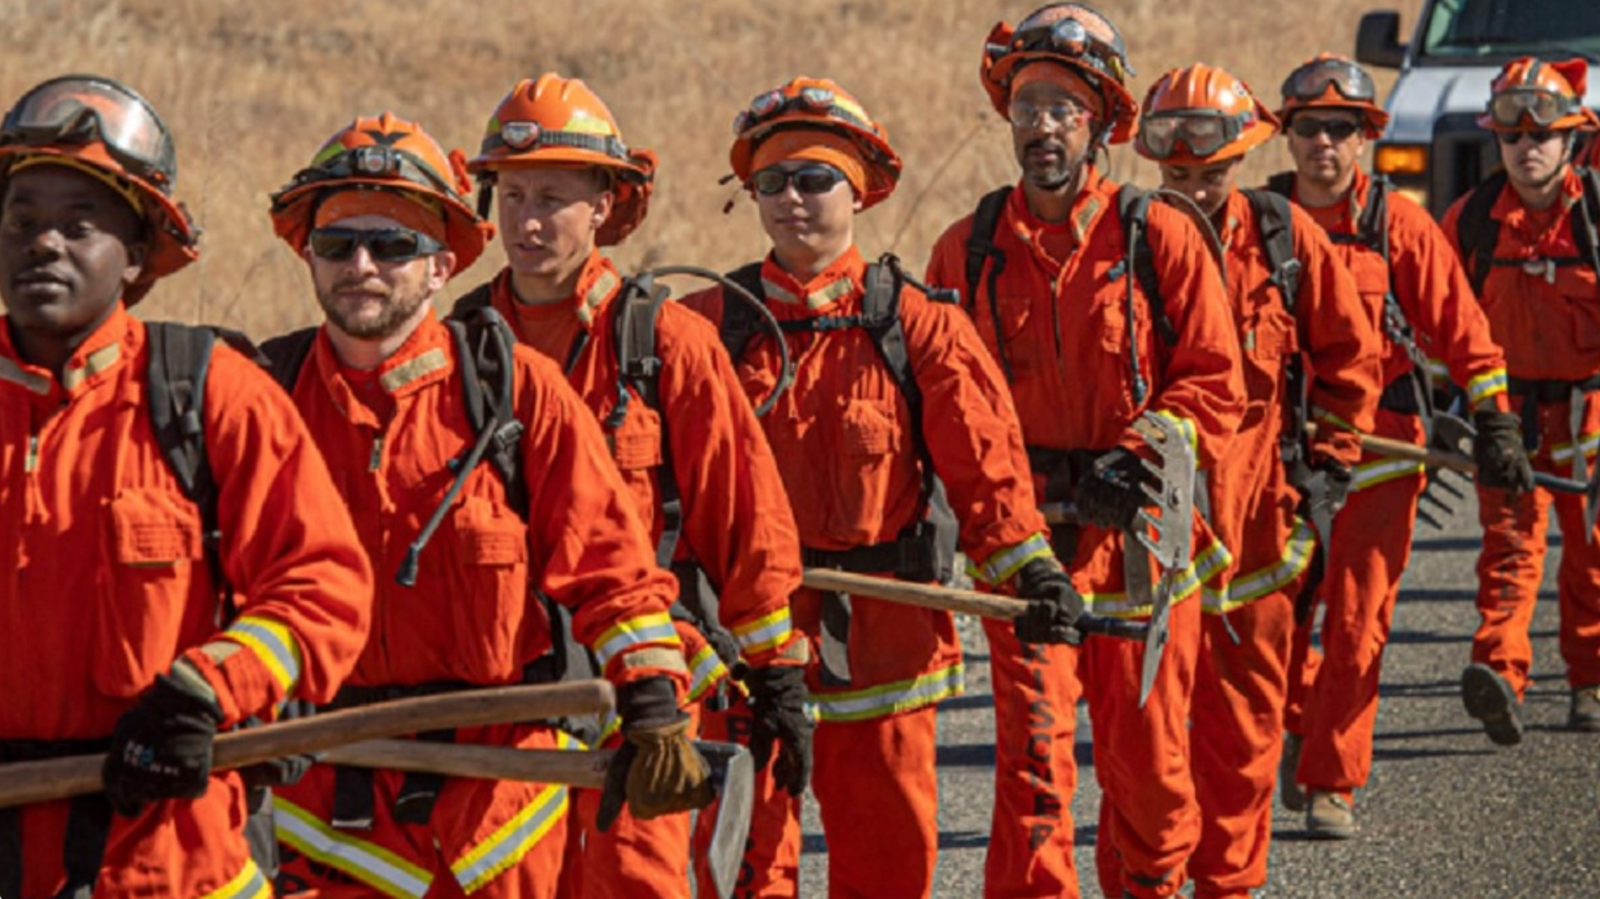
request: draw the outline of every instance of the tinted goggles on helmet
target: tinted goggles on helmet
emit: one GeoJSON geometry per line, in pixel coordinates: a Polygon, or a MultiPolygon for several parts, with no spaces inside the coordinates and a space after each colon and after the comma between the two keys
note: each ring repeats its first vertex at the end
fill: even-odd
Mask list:
{"type": "Polygon", "coordinates": [[[1525,115],[1536,125],[1545,126],[1573,113],[1579,108],[1579,102],[1576,98],[1540,88],[1512,88],[1495,94],[1490,103],[1489,110],[1492,120],[1503,127],[1514,127],[1522,123],[1525,115]]]}
{"type": "Polygon", "coordinates": [[[0,126],[0,144],[43,145],[100,142],[108,153],[130,175],[168,191],[176,176],[175,154],[167,129],[152,107],[136,93],[110,80],[72,74],[47,81],[26,94],[6,115],[0,126]]]}
{"type": "Polygon", "coordinates": [[[1339,95],[1349,101],[1369,104],[1375,102],[1376,92],[1373,80],[1363,69],[1348,60],[1338,59],[1325,59],[1311,62],[1294,70],[1282,84],[1281,93],[1284,99],[1308,102],[1324,97],[1330,84],[1339,95]]]}
{"type": "Polygon", "coordinates": [[[1127,65],[1120,49],[1091,34],[1080,20],[1065,16],[1046,22],[1049,17],[1060,13],[1053,7],[1047,7],[1019,24],[1009,43],[1003,45],[991,44],[987,48],[991,58],[996,60],[1013,53],[1048,53],[1069,58],[1114,78],[1120,83],[1134,72],[1127,65]]]}
{"type": "Polygon", "coordinates": [[[758,194],[770,196],[782,193],[791,181],[800,194],[820,195],[830,191],[840,182],[846,180],[844,174],[838,169],[830,165],[815,163],[787,171],[777,167],[769,167],[754,173],[750,182],[758,194]]]}
{"type": "Polygon", "coordinates": [[[444,245],[430,236],[411,229],[401,228],[364,229],[329,226],[315,229],[309,234],[309,245],[313,253],[320,258],[333,261],[345,261],[351,259],[359,247],[366,247],[372,259],[379,262],[403,262],[444,251],[444,245]]]}
{"type": "Polygon", "coordinates": [[[757,96],[750,103],[747,109],[739,113],[734,122],[734,132],[737,136],[750,128],[771,120],[789,111],[798,109],[839,119],[864,130],[872,130],[872,125],[839,103],[834,91],[818,86],[806,86],[793,96],[786,96],[783,91],[774,89],[757,96]]]}
{"type": "Polygon", "coordinates": [[[296,174],[291,188],[327,181],[341,181],[364,178],[378,179],[389,178],[400,178],[446,196],[454,196],[458,193],[454,184],[415,154],[391,146],[371,145],[351,148],[314,161],[312,165],[296,174]]]}
{"type": "Polygon", "coordinates": [[[1137,137],[1143,147],[1153,158],[1164,159],[1174,155],[1177,143],[1182,142],[1193,156],[1208,157],[1233,142],[1254,119],[1254,115],[1248,112],[1230,115],[1217,110],[1200,109],[1181,112],[1146,115],[1141,121],[1137,137]]]}

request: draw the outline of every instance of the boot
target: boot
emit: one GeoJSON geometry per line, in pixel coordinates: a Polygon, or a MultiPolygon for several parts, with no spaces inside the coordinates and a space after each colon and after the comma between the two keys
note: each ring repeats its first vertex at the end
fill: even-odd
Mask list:
{"type": "Polygon", "coordinates": [[[1464,705],[1468,713],[1481,721],[1489,738],[1498,745],[1511,746],[1521,743],[1524,728],[1520,718],[1520,701],[1507,681],[1487,665],[1475,663],[1465,669],[1462,676],[1462,692],[1464,705]]]}
{"type": "Polygon", "coordinates": [[[1319,839],[1342,840],[1354,838],[1359,831],[1353,812],[1353,804],[1340,793],[1334,792],[1311,791],[1306,813],[1306,829],[1311,837],[1319,839]]]}
{"type": "Polygon", "coordinates": [[[1567,726],[1571,731],[1600,732],[1600,685],[1593,685],[1573,690],[1567,726]]]}
{"type": "Polygon", "coordinates": [[[1285,738],[1278,771],[1278,778],[1281,802],[1285,809],[1295,812],[1303,812],[1306,808],[1306,793],[1296,781],[1303,741],[1301,735],[1285,731],[1285,738]]]}

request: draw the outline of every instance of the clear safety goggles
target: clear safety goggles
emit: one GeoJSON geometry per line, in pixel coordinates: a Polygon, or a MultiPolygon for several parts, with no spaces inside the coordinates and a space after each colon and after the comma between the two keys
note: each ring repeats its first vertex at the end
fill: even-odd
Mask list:
{"type": "Polygon", "coordinates": [[[1376,89],[1373,80],[1363,69],[1348,60],[1336,59],[1325,59],[1311,62],[1294,70],[1282,84],[1281,93],[1285,100],[1312,101],[1323,97],[1330,85],[1343,98],[1352,102],[1373,103],[1376,97],[1376,89]]]}
{"type": "Polygon", "coordinates": [[[1012,125],[1019,128],[1028,128],[1037,126],[1042,120],[1071,132],[1080,128],[1090,119],[1090,112],[1078,103],[1064,100],[1043,104],[1037,104],[1013,98],[1009,104],[1007,112],[1008,118],[1012,125]]]}
{"type": "Polygon", "coordinates": [[[1492,120],[1503,127],[1514,127],[1522,123],[1525,115],[1535,125],[1548,125],[1579,110],[1579,99],[1541,88],[1513,88],[1495,94],[1488,107],[1492,120]]]}
{"type": "Polygon", "coordinates": [[[1240,137],[1245,128],[1255,121],[1252,111],[1228,115],[1218,110],[1200,109],[1173,113],[1148,114],[1140,122],[1137,139],[1148,153],[1156,159],[1165,159],[1175,154],[1177,143],[1182,142],[1193,156],[1209,157],[1240,137]]]}
{"type": "Polygon", "coordinates": [[[138,94],[112,81],[91,76],[71,75],[46,81],[21,98],[0,123],[0,144],[44,145],[99,142],[107,152],[130,175],[168,191],[176,176],[175,152],[168,131],[152,107],[138,94]]]}

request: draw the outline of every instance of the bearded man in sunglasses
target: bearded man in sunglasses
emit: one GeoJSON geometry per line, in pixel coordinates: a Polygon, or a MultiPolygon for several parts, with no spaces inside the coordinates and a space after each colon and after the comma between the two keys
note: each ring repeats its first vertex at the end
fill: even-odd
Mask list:
{"type": "MultiPolygon", "coordinates": [[[[1465,389],[1478,431],[1473,450],[1482,484],[1513,491],[1529,490],[1532,475],[1521,449],[1517,417],[1508,413],[1505,362],[1457,259],[1440,229],[1422,207],[1359,167],[1367,141],[1379,137],[1388,119],[1367,73],[1347,58],[1324,53],[1300,65],[1283,81],[1281,111],[1295,170],[1271,177],[1269,187],[1293,200],[1326,230],[1380,324],[1382,389],[1374,433],[1385,438],[1424,446],[1432,415],[1430,369],[1436,367],[1465,389]]],[[[1306,811],[1308,831],[1317,836],[1343,839],[1357,833],[1353,794],[1370,776],[1381,663],[1424,483],[1422,464],[1364,453],[1354,468],[1350,494],[1336,522],[1316,600],[1323,604],[1320,656],[1311,646],[1312,603],[1300,605],[1279,780],[1283,804],[1292,811],[1306,811]]]]}
{"type": "Polygon", "coordinates": [[[9,111],[0,127],[0,287],[7,313],[0,328],[0,455],[8,459],[0,485],[4,581],[0,581],[0,680],[10,688],[0,708],[0,763],[107,752],[103,793],[0,811],[0,894],[7,897],[270,896],[270,886],[240,831],[248,811],[239,773],[211,771],[213,735],[256,715],[267,719],[287,699],[327,701],[350,670],[370,622],[371,573],[347,512],[326,506],[336,488],[295,408],[259,367],[218,340],[209,351],[203,394],[188,409],[199,414],[213,501],[202,506],[200,489],[182,487],[153,424],[152,406],[176,403],[153,374],[205,331],[148,326],[128,313],[162,279],[197,259],[197,230],[172,193],[178,170],[168,129],[145,100],[115,80],[71,75],[34,87],[9,111]]]}
{"type": "MultiPolygon", "coordinates": [[[[626,799],[641,816],[705,803],[703,763],[683,735],[679,701],[689,683],[681,644],[668,616],[673,579],[655,564],[648,536],[592,416],[557,367],[515,341],[492,317],[485,337],[499,345],[498,364],[509,374],[511,423],[492,415],[475,430],[462,380],[482,373],[463,356],[483,352],[435,318],[433,296],[481,254],[493,232],[466,204],[467,174],[460,153],[448,154],[415,123],[386,114],[356,120],[329,139],[306,168],[272,198],[273,229],[304,258],[327,322],[304,334],[298,371],[281,375],[334,472],[377,575],[373,634],[333,707],[538,679],[553,636],[541,594],[571,611],[573,636],[594,651],[623,702],[624,725],[654,737],[635,761],[677,778],[669,789],[643,778],[626,799]],[[511,473],[494,464],[462,465],[503,440],[521,457],[511,473]]],[[[552,785],[314,766],[303,780],[276,795],[277,832],[285,855],[278,893],[328,896],[415,895],[554,897],[565,852],[568,789],[552,785]]],[[[567,748],[573,740],[546,722],[467,728],[429,738],[524,748],[567,748]]],[[[294,357],[268,347],[275,362],[294,357]]]]}
{"type": "MultiPolygon", "coordinates": [[[[1536,468],[1594,483],[1600,430],[1600,295],[1594,231],[1600,208],[1590,174],[1576,170],[1570,161],[1578,131],[1600,128],[1600,118],[1583,104],[1588,66],[1581,57],[1554,63],[1527,56],[1507,63],[1493,80],[1491,100],[1477,123],[1495,133],[1505,170],[1450,207],[1442,223],[1475,284],[1494,339],[1505,348],[1511,397],[1523,413],[1522,435],[1536,468]]],[[[1529,630],[1545,559],[1549,509],[1553,503],[1564,537],[1559,571],[1560,648],[1571,693],[1568,728],[1600,732],[1600,541],[1585,523],[1585,497],[1536,489],[1511,494],[1486,481],[1478,485],[1484,540],[1478,562],[1480,623],[1462,684],[1465,706],[1497,744],[1517,744],[1522,731],[1520,703],[1530,681],[1531,649],[1529,630]]]]}
{"type": "MultiPolygon", "coordinates": [[[[1057,3],[1034,11],[1015,28],[1000,22],[987,38],[980,77],[996,111],[1009,119],[1021,183],[988,195],[975,214],[953,224],[936,243],[927,274],[931,284],[959,289],[982,338],[1005,372],[1020,413],[1037,491],[1046,501],[1075,503],[1080,523],[1054,528],[1053,550],[1095,612],[1133,618],[1150,617],[1153,603],[1131,601],[1126,584],[1123,528],[1146,502],[1142,456],[1152,453],[1134,425],[1145,412],[1171,417],[1189,436],[1200,469],[1213,468],[1245,411],[1238,342],[1217,266],[1190,218],[1160,203],[1149,206],[1145,236],[1161,311],[1134,270],[1120,187],[1102,176],[1092,158],[1105,146],[1132,139],[1138,104],[1125,85],[1130,72],[1121,37],[1104,15],[1079,3],[1057,3]]],[[[1076,896],[1079,882],[1072,861],[1073,824],[1068,810],[1076,780],[1073,746],[1076,701],[1086,695],[1094,726],[1095,772],[1104,791],[1096,849],[1100,886],[1108,896],[1167,897],[1184,886],[1184,865],[1200,837],[1200,816],[1189,765],[1189,703],[1201,641],[1200,585],[1224,573],[1229,556],[1197,514],[1193,526],[1194,559],[1176,580],[1170,612],[1170,636],[1148,704],[1139,708],[1143,645],[1099,639],[1078,647],[1058,646],[1050,633],[1025,623],[1014,630],[985,623],[995,687],[997,767],[995,808],[986,867],[986,896],[1076,896]]]]}

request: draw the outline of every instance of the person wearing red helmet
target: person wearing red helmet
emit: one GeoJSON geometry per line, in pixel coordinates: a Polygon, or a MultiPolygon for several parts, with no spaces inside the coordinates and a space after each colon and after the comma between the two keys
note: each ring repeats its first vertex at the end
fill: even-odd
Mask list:
{"type": "MultiPolygon", "coordinates": [[[[1269,188],[1296,201],[1327,232],[1381,325],[1383,387],[1374,433],[1388,439],[1423,445],[1431,413],[1430,356],[1464,387],[1479,431],[1474,450],[1482,482],[1525,489],[1532,475],[1515,439],[1517,421],[1507,413],[1505,360],[1443,234],[1421,206],[1361,170],[1359,161],[1368,141],[1379,137],[1387,121],[1368,73],[1346,58],[1324,53],[1298,66],[1283,82],[1281,111],[1295,169],[1269,178],[1269,188]]],[[[1307,814],[1307,829],[1315,836],[1342,838],[1356,834],[1353,791],[1365,785],[1370,774],[1381,661],[1401,577],[1408,558],[1423,473],[1421,465],[1365,452],[1355,467],[1352,491],[1338,518],[1318,596],[1323,606],[1320,655],[1311,648],[1311,603],[1300,608],[1280,780],[1285,806],[1307,814]]]]}
{"type": "MultiPolygon", "coordinates": [[[[891,195],[902,167],[882,128],[855,98],[831,80],[801,77],[757,96],[735,121],[732,172],[751,194],[773,248],[764,261],[742,267],[730,277],[760,299],[782,326],[794,382],[762,420],[795,511],[805,564],[927,582],[947,577],[956,545],[966,553],[979,583],[1027,598],[1033,627],[1068,640],[1083,605],[1050,555],[1028,476],[1019,423],[998,370],[958,307],[932,299],[890,255],[869,266],[854,242],[855,216],[891,195]]],[[[794,598],[795,621],[813,646],[807,686],[818,713],[813,784],[828,845],[828,894],[835,897],[924,897],[930,895],[937,851],[936,704],[962,690],[960,650],[951,614],[804,588],[794,598]]],[[[751,401],[765,397],[784,375],[782,346],[760,326],[747,326],[748,308],[719,288],[684,300],[719,325],[751,401]]]]}
{"type": "MultiPolygon", "coordinates": [[[[1511,400],[1521,408],[1522,436],[1537,470],[1563,473],[1593,484],[1600,471],[1594,464],[1600,439],[1600,301],[1600,249],[1596,248],[1595,223],[1600,220],[1600,183],[1570,163],[1578,132],[1600,129],[1600,118],[1584,104],[1588,65],[1581,57],[1555,63],[1525,56],[1505,64],[1492,83],[1491,99],[1477,124],[1496,133],[1504,169],[1449,208],[1442,223],[1475,285],[1493,337],[1505,350],[1511,400]]],[[[1528,685],[1532,650],[1528,634],[1544,563],[1549,512],[1552,505],[1564,536],[1559,574],[1560,648],[1571,693],[1568,728],[1600,733],[1600,547],[1585,515],[1584,498],[1537,489],[1508,491],[1486,480],[1478,485],[1484,542],[1477,564],[1479,625],[1461,688],[1468,713],[1481,721],[1490,739],[1502,746],[1521,742],[1521,701],[1528,685]]]]}
{"type": "MultiPolygon", "coordinates": [[[[757,750],[761,797],[746,858],[751,879],[739,887],[753,895],[793,889],[800,840],[790,812],[809,776],[811,723],[803,708],[806,643],[790,624],[789,597],[799,584],[799,545],[792,513],[770,449],[716,333],[698,316],[674,303],[663,304],[654,322],[653,355],[661,361],[653,383],[634,382],[623,373],[624,317],[631,314],[620,273],[597,247],[619,244],[645,217],[656,164],[652,152],[627,147],[610,109],[582,81],[549,74],[517,83],[491,115],[479,155],[467,164],[498,202],[500,231],[509,263],[490,283],[467,295],[457,309],[489,303],[510,322],[519,340],[560,365],[606,433],[614,456],[656,541],[658,563],[671,567],[680,579],[680,601],[674,612],[694,679],[687,699],[706,702],[705,725],[720,738],[736,731],[757,750]],[[714,586],[720,601],[713,607],[703,598],[702,576],[714,586]]],[[[640,822],[624,812],[604,831],[592,828],[600,796],[580,792],[573,834],[582,862],[566,872],[566,892],[581,897],[688,896],[689,819],[686,814],[640,822]]]]}
{"type": "MultiPolygon", "coordinates": [[[[486,315],[481,333],[436,319],[432,297],[482,253],[493,232],[467,204],[464,156],[445,152],[418,124],[388,114],[355,120],[335,134],[272,200],[273,229],[306,263],[327,323],[264,347],[276,364],[296,357],[280,348],[300,346],[299,361],[280,374],[339,481],[377,575],[373,635],[332,707],[538,679],[554,636],[540,593],[571,613],[573,635],[597,654],[600,674],[615,683],[624,728],[640,738],[632,765],[661,771],[662,779],[630,778],[628,802],[642,818],[704,804],[704,765],[688,743],[679,703],[690,678],[670,618],[672,578],[655,566],[646,531],[591,415],[554,365],[515,343],[504,324],[486,315]],[[493,346],[510,385],[506,411],[475,417],[465,379],[478,380],[480,346],[493,346]],[[490,443],[502,444],[514,461],[460,465],[455,461],[490,443]]],[[[277,832],[286,857],[277,884],[280,895],[361,896],[479,895],[501,897],[554,897],[564,852],[568,794],[560,785],[313,766],[304,779],[276,795],[277,832]]],[[[543,748],[571,746],[572,739],[546,722],[469,728],[430,737],[474,744],[543,748]]]]}
{"type": "Polygon", "coordinates": [[[1191,713],[1192,764],[1202,815],[1201,837],[1188,866],[1197,899],[1246,896],[1266,883],[1273,786],[1281,743],[1295,605],[1319,543],[1327,544],[1331,521],[1360,453],[1358,432],[1371,430],[1379,391],[1378,305],[1363,297],[1320,226],[1279,194],[1237,188],[1238,171],[1247,154],[1279,132],[1278,120],[1242,81],[1219,68],[1198,64],[1163,74],[1146,96],[1135,146],[1141,155],[1159,164],[1163,187],[1188,197],[1223,246],[1223,266],[1243,354],[1248,413],[1208,481],[1210,521],[1238,561],[1226,589],[1205,596],[1201,651],[1191,713]],[[1304,433],[1309,418],[1318,425],[1314,437],[1304,433]]]}
{"type": "Polygon", "coordinates": [[[151,105],[110,78],[73,74],[39,84],[17,101],[0,124],[0,291],[7,313],[0,328],[0,454],[11,460],[0,480],[0,515],[7,523],[0,601],[0,676],[13,688],[0,706],[0,763],[107,751],[103,794],[0,811],[0,896],[20,897],[169,895],[261,899],[272,893],[243,836],[247,798],[240,773],[211,771],[213,736],[254,716],[270,720],[289,699],[327,701],[352,668],[369,626],[372,576],[348,513],[328,504],[335,484],[292,404],[254,363],[220,341],[210,347],[198,396],[187,407],[200,426],[200,470],[179,471],[154,409],[177,406],[175,382],[157,380],[181,345],[211,331],[142,322],[127,311],[161,280],[198,258],[195,227],[173,194],[178,169],[171,136],[151,105]]]}
{"type": "MultiPolygon", "coordinates": [[[[1200,469],[1213,469],[1244,412],[1245,395],[1232,314],[1208,245],[1187,216],[1103,177],[1092,158],[1104,147],[1133,139],[1139,105],[1126,86],[1130,74],[1123,40],[1106,16],[1080,3],[1054,3],[1034,11],[1016,27],[999,22],[987,37],[979,77],[996,111],[1009,120],[1021,181],[986,196],[975,213],[952,224],[937,241],[927,272],[930,285],[958,289],[981,337],[1008,377],[1041,500],[1076,503],[1083,523],[1055,527],[1053,550],[1095,612],[1134,618],[1150,617],[1154,605],[1129,600],[1121,526],[1145,504],[1142,455],[1152,452],[1135,426],[1146,413],[1166,416],[1188,435],[1200,469]]],[[[1184,865],[1200,836],[1199,810],[1189,764],[1189,702],[1201,640],[1200,586],[1226,571],[1229,555],[1196,514],[1191,565],[1175,575],[1167,644],[1147,706],[1139,708],[1143,645],[1099,640],[1077,648],[1049,645],[1048,634],[986,624],[996,704],[996,798],[985,875],[986,896],[1077,895],[1069,806],[1077,775],[1073,752],[1076,701],[1086,697],[1094,727],[1095,771],[1103,791],[1096,851],[1099,882],[1107,895],[1172,896],[1184,885],[1184,865]]]]}

